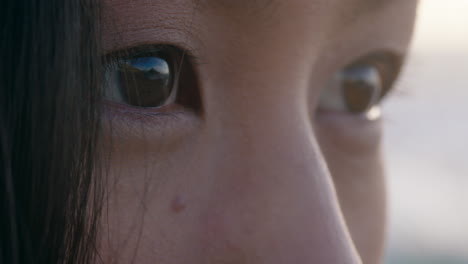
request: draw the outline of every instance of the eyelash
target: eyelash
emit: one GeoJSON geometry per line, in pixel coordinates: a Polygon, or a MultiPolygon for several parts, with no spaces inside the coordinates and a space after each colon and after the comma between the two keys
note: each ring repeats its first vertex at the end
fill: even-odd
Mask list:
{"type": "Polygon", "coordinates": [[[374,113],[378,112],[378,106],[386,95],[391,91],[400,71],[402,63],[402,57],[390,52],[384,51],[378,51],[362,57],[347,65],[337,72],[327,85],[322,90],[318,108],[319,112],[344,112],[356,116],[369,116],[369,113],[374,113]],[[354,95],[348,93],[354,89],[354,95]],[[369,92],[373,93],[370,96],[369,92]]]}
{"type": "MultiPolygon", "coordinates": [[[[134,112],[153,113],[166,113],[175,109],[187,111],[188,110],[195,112],[201,111],[201,99],[199,93],[197,76],[194,71],[195,66],[201,61],[189,51],[170,45],[144,45],[109,53],[109,54],[103,57],[104,69],[105,90],[109,89],[108,85],[109,79],[106,78],[109,73],[116,72],[115,74],[121,74],[123,68],[131,66],[131,62],[148,59],[152,59],[156,58],[167,61],[172,65],[170,73],[174,81],[173,85],[175,90],[175,101],[169,105],[142,107],[134,106],[130,103],[118,106],[121,108],[127,108],[129,112],[136,113],[134,112]]],[[[118,103],[112,102],[112,100],[106,100],[106,103],[116,106],[118,103]]],[[[121,85],[122,81],[122,76],[117,82],[121,85]]],[[[147,68],[151,71],[155,68],[147,68]]],[[[112,89],[117,89],[114,87],[109,87],[112,89]]]]}
{"type": "MultiPolygon", "coordinates": [[[[142,109],[130,104],[123,106],[117,103],[107,102],[120,108],[119,113],[131,113],[134,115],[142,111],[144,115],[157,115],[166,114],[177,109],[185,108],[197,113],[202,111],[202,107],[200,94],[197,77],[194,70],[196,66],[201,64],[201,60],[188,51],[169,45],[145,45],[110,53],[103,58],[106,73],[120,69],[126,62],[147,57],[159,57],[163,54],[172,53],[167,58],[174,58],[174,75],[175,83],[176,95],[175,104],[179,107],[168,107],[164,106],[160,107],[145,107],[142,109]],[[128,109],[123,112],[122,109],[128,109]]],[[[375,67],[382,82],[382,93],[378,95],[378,99],[375,105],[378,105],[382,99],[391,89],[400,71],[402,62],[402,58],[390,52],[384,51],[379,51],[358,59],[344,67],[343,69],[348,69],[356,65],[361,65],[375,67]]],[[[371,108],[366,108],[366,111],[354,111],[347,109],[335,109],[321,105],[317,111],[338,110],[353,115],[365,114],[371,108]]],[[[322,89],[326,92],[328,87],[322,89]]]]}

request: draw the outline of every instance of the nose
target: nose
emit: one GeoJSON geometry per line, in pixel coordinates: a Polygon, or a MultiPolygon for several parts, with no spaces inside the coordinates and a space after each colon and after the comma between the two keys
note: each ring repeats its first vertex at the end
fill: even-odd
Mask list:
{"type": "MultiPolygon", "coordinates": [[[[202,214],[204,255],[208,258],[204,263],[306,263],[349,264],[360,263],[339,207],[333,184],[324,159],[317,144],[308,114],[297,104],[286,110],[283,106],[271,107],[268,97],[240,98],[242,105],[232,105],[225,109],[236,109],[235,111],[225,110],[212,117],[210,131],[216,131],[209,137],[217,142],[212,144],[210,173],[214,179],[206,208],[202,214]],[[268,111],[260,106],[269,103],[268,111]]],[[[235,104],[237,98],[231,98],[230,103],[235,104]]]]}

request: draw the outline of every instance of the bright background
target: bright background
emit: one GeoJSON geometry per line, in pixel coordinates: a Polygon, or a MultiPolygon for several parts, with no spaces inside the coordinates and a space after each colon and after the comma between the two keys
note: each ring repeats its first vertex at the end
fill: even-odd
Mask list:
{"type": "Polygon", "coordinates": [[[405,71],[394,95],[387,102],[384,107],[386,118],[386,132],[385,145],[387,156],[391,210],[387,263],[410,264],[468,264],[468,0],[421,0],[421,3],[412,53],[405,71]]]}

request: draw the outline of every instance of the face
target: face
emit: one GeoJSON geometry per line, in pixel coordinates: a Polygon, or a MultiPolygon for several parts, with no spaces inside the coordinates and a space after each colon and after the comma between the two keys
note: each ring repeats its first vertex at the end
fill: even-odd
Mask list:
{"type": "Polygon", "coordinates": [[[103,0],[103,41],[107,66],[102,138],[103,171],[107,192],[100,233],[100,254],[105,263],[310,263],[379,263],[382,255],[385,229],[385,188],[380,150],[381,122],[378,105],[397,77],[411,36],[416,0],[194,0],[103,0]]]}

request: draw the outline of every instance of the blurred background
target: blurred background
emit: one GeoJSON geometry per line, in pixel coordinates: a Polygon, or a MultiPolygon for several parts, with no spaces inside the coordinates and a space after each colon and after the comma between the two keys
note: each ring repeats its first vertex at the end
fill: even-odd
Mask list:
{"type": "Polygon", "coordinates": [[[422,0],[411,54],[406,68],[395,93],[385,104],[386,128],[385,143],[390,194],[390,225],[387,258],[386,264],[462,264],[468,264],[468,0],[422,0]]]}

